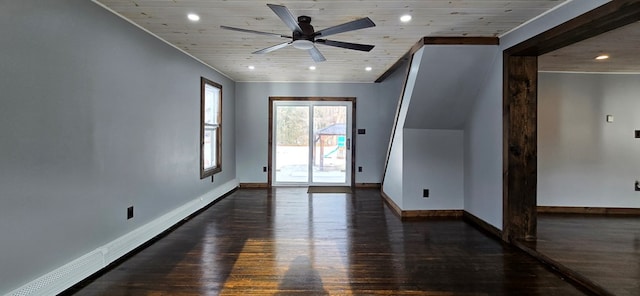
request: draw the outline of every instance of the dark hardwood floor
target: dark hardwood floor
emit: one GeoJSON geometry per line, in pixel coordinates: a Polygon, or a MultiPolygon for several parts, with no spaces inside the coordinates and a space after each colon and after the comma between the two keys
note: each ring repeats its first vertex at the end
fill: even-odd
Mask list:
{"type": "Polygon", "coordinates": [[[377,189],[358,190],[353,194],[306,194],[306,188],[277,188],[272,191],[241,189],[226,198],[108,271],[67,291],[65,295],[564,295],[585,295],[527,254],[493,239],[460,219],[433,219],[418,221],[402,221],[385,206],[377,189]]]}
{"type": "Polygon", "coordinates": [[[525,243],[528,246],[550,259],[562,265],[603,289],[611,295],[626,296],[635,296],[640,295],[640,217],[634,216],[562,214],[538,214],[538,241],[525,243]]]}

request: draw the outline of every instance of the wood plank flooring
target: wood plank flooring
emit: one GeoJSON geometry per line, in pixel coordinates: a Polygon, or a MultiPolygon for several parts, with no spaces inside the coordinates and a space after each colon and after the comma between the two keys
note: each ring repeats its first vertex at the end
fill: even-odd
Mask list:
{"type": "Polygon", "coordinates": [[[524,243],[548,258],[557,262],[603,289],[611,295],[626,296],[635,296],[640,295],[640,217],[633,216],[560,214],[538,214],[538,237],[536,242],[524,243]]]}
{"type": "Polygon", "coordinates": [[[385,206],[377,189],[359,189],[353,194],[306,194],[306,188],[276,188],[271,191],[243,189],[237,191],[123,262],[90,281],[86,281],[67,291],[64,295],[564,295],[585,295],[581,291],[563,280],[538,261],[513,247],[504,245],[459,219],[433,219],[418,221],[402,221],[385,206]]]}

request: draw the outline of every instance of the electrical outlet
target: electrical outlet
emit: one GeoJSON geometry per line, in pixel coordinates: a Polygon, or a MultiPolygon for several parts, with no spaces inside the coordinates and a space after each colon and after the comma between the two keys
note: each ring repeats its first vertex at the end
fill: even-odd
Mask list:
{"type": "Polygon", "coordinates": [[[636,180],[635,182],[635,186],[634,187],[635,191],[640,191],[640,181],[636,180]]]}
{"type": "Polygon", "coordinates": [[[359,166],[358,168],[358,172],[362,172],[363,171],[362,166],[359,166]]]}
{"type": "Polygon", "coordinates": [[[424,198],[428,198],[429,196],[429,189],[423,189],[423,196],[424,198]]]}
{"type": "Polygon", "coordinates": [[[263,172],[267,172],[267,168],[265,165],[263,168],[263,172]]]}
{"type": "Polygon", "coordinates": [[[131,206],[127,208],[127,220],[132,219],[134,215],[134,208],[135,207],[131,206]]]}
{"type": "Polygon", "coordinates": [[[635,138],[640,138],[640,130],[635,130],[635,138]]]}

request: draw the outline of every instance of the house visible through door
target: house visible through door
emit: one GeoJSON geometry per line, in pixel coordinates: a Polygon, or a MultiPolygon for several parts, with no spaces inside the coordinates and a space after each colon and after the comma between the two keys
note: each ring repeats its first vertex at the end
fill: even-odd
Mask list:
{"type": "Polygon", "coordinates": [[[305,100],[275,100],[272,107],[272,166],[272,185],[312,185],[351,186],[352,178],[352,150],[351,127],[352,101],[328,100],[319,101],[305,100]]]}

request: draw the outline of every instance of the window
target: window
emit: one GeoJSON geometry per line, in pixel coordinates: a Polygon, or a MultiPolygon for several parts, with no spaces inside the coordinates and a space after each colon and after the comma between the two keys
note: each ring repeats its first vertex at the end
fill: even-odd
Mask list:
{"type": "Polygon", "coordinates": [[[201,147],[200,152],[200,175],[201,179],[212,175],[221,171],[221,160],[222,118],[221,114],[222,100],[222,86],[203,77],[201,79],[201,115],[200,138],[201,147]]]}

